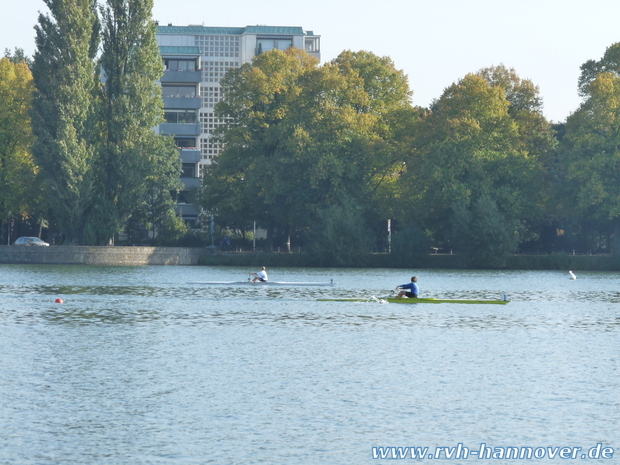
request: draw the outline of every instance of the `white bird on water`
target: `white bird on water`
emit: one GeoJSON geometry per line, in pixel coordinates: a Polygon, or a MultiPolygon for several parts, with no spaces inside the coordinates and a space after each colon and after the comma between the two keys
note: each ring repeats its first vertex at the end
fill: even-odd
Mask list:
{"type": "Polygon", "coordinates": [[[577,279],[576,275],[571,271],[569,271],[571,281],[572,280],[573,280],[577,279]]]}

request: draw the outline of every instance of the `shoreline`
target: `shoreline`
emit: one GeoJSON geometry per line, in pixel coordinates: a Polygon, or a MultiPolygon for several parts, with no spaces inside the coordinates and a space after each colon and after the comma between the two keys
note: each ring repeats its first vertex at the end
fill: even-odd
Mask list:
{"type": "Polygon", "coordinates": [[[201,248],[171,247],[114,246],[16,246],[0,246],[0,264],[26,264],[85,265],[133,266],[154,265],[162,266],[167,265],[198,265],[200,259],[205,255],[209,254],[208,250],[201,248]]]}
{"type": "MultiPolygon", "coordinates": [[[[154,247],[132,246],[58,246],[42,247],[0,246],[0,264],[27,264],[137,266],[223,266],[318,267],[313,261],[313,257],[303,253],[215,252],[209,247],[154,247]]],[[[567,254],[527,255],[516,254],[509,257],[507,266],[494,269],[511,270],[565,270],[620,271],[620,258],[610,255],[571,255],[567,254]]],[[[411,261],[406,261],[397,255],[384,253],[360,256],[356,263],[346,264],[338,268],[453,269],[474,269],[465,266],[461,257],[456,254],[432,254],[422,255],[411,261]]],[[[335,267],[330,264],[319,267],[335,267]]]]}

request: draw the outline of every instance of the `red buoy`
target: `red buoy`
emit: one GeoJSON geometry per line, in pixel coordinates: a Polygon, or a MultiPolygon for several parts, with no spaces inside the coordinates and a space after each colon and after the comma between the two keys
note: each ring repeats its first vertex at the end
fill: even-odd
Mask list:
{"type": "Polygon", "coordinates": [[[55,303],[60,303],[60,304],[64,303],[63,299],[59,298],[58,297],[55,301],[55,303]]]}

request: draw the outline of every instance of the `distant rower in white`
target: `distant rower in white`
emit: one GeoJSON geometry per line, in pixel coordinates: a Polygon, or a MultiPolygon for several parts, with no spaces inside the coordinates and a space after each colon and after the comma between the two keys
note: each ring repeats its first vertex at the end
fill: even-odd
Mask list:
{"type": "Polygon", "coordinates": [[[253,277],[254,275],[255,277],[252,281],[252,282],[256,282],[258,281],[263,282],[267,282],[268,280],[267,272],[266,271],[266,267],[263,266],[260,271],[256,273],[252,273],[253,277]]]}

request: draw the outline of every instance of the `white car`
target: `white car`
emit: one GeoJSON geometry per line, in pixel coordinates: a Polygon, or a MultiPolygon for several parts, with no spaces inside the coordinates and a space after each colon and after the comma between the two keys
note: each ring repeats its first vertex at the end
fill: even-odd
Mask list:
{"type": "Polygon", "coordinates": [[[49,246],[49,243],[46,242],[36,237],[20,237],[15,241],[14,245],[35,246],[49,246]]]}

